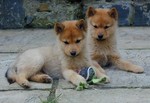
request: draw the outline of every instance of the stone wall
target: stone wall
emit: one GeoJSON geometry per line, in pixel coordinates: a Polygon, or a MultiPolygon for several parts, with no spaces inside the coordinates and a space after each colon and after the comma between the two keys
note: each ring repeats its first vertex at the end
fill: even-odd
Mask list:
{"type": "Polygon", "coordinates": [[[150,24],[150,1],[148,0],[0,0],[0,27],[1,29],[14,28],[51,28],[56,21],[71,20],[77,19],[84,18],[87,7],[90,6],[103,8],[107,8],[116,7],[119,13],[119,25],[122,26],[149,26],[150,24]]]}

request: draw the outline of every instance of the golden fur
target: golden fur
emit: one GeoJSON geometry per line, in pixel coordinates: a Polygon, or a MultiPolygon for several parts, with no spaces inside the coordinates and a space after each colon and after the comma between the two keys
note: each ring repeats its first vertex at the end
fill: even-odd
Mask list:
{"type": "Polygon", "coordinates": [[[116,35],[115,32],[117,28],[118,13],[116,9],[115,8],[109,9],[96,9],[92,7],[89,7],[86,13],[88,26],[88,42],[89,50],[91,54],[91,58],[96,61],[102,66],[104,66],[108,64],[109,63],[111,63],[118,67],[120,69],[136,73],[140,73],[144,71],[145,70],[141,67],[133,64],[129,62],[124,60],[121,58],[119,53],[117,49],[116,35]]]}
{"type": "Polygon", "coordinates": [[[56,23],[54,28],[56,32],[57,37],[56,44],[55,46],[43,47],[28,50],[21,54],[16,60],[13,64],[8,70],[6,74],[6,76],[10,82],[16,82],[23,87],[30,87],[30,84],[28,80],[29,80],[37,82],[44,82],[48,83],[52,82],[52,81],[51,77],[47,74],[52,73],[52,75],[54,71],[58,71],[62,74],[65,79],[71,82],[75,85],[79,85],[80,81],[82,83],[86,83],[86,80],[76,72],[76,71],[85,67],[91,66],[95,66],[96,76],[99,77],[106,77],[108,82],[110,80],[109,79],[103,72],[99,65],[98,65],[90,59],[90,55],[88,55],[86,45],[86,36],[87,26],[84,20],[79,20],[77,21],[67,21],[60,23],[56,23]]]}

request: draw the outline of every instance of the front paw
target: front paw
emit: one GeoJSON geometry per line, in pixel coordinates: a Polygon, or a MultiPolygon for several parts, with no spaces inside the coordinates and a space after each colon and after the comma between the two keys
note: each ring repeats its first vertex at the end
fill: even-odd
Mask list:
{"type": "Polygon", "coordinates": [[[77,78],[77,80],[76,87],[77,85],[76,89],[77,91],[81,91],[88,88],[88,85],[85,79],[84,77],[83,79],[83,77],[79,75],[77,78]]]}
{"type": "Polygon", "coordinates": [[[84,77],[83,77],[79,75],[77,78],[77,83],[76,84],[77,86],[81,84],[82,83],[83,84],[87,84],[87,83],[84,77]]]}
{"type": "Polygon", "coordinates": [[[89,85],[86,83],[87,84],[83,83],[80,83],[76,88],[77,91],[81,91],[88,88],[89,85]]]}
{"type": "Polygon", "coordinates": [[[133,70],[134,73],[143,73],[144,72],[144,68],[143,68],[140,66],[134,65],[133,70]]]}
{"type": "Polygon", "coordinates": [[[110,83],[110,78],[106,75],[104,75],[103,78],[106,78],[105,83],[110,83]]]}
{"type": "Polygon", "coordinates": [[[25,81],[20,84],[23,88],[27,89],[31,87],[30,83],[27,81],[25,81]]]}

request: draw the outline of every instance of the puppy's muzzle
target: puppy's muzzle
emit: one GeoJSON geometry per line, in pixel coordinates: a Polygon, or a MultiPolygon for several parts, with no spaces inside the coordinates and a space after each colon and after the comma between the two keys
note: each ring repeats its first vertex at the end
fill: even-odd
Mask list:
{"type": "Polygon", "coordinates": [[[72,51],[70,52],[71,56],[76,56],[77,55],[76,51],[72,51]]]}
{"type": "Polygon", "coordinates": [[[100,33],[98,36],[99,37],[96,39],[101,40],[103,39],[103,34],[100,33]]]}

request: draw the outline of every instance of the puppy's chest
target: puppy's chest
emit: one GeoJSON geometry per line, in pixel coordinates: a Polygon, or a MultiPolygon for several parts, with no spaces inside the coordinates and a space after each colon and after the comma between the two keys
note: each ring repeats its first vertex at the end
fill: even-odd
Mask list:
{"type": "Polygon", "coordinates": [[[113,48],[111,46],[107,45],[98,45],[92,48],[94,49],[91,51],[93,51],[92,54],[95,54],[106,55],[106,56],[111,54],[113,52],[113,48]]]}
{"type": "Polygon", "coordinates": [[[90,65],[90,63],[88,59],[86,58],[82,59],[72,60],[70,60],[67,65],[68,65],[68,68],[76,71],[85,67],[91,66],[90,65]]]}

